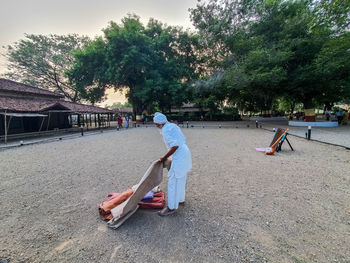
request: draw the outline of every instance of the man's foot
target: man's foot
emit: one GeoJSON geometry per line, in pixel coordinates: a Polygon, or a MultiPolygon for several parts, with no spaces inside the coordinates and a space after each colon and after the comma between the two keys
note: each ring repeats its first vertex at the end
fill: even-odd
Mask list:
{"type": "Polygon", "coordinates": [[[176,210],[174,209],[172,210],[167,207],[163,208],[160,212],[159,210],[158,215],[163,216],[167,216],[172,214],[175,213],[176,210]]]}
{"type": "Polygon", "coordinates": [[[185,204],[185,202],[179,202],[179,205],[184,206],[185,204]]]}

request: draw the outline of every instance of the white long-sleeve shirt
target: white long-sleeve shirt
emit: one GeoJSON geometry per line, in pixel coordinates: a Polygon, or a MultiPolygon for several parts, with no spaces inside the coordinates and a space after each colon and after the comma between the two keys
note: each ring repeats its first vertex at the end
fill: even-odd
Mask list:
{"type": "Polygon", "coordinates": [[[183,134],[178,126],[172,123],[167,122],[162,128],[163,139],[168,150],[173,147],[178,145],[178,148],[172,156],[172,162],[171,167],[169,171],[168,176],[170,176],[174,174],[176,178],[180,178],[186,176],[188,172],[192,169],[192,160],[190,151],[186,144],[186,138],[183,134]]]}

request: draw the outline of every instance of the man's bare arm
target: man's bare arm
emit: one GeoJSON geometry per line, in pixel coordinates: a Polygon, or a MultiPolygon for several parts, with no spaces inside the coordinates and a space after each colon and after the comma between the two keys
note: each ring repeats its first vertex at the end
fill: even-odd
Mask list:
{"type": "Polygon", "coordinates": [[[180,146],[174,146],[170,148],[168,152],[164,156],[160,158],[160,161],[163,162],[169,158],[179,147],[180,146]]]}

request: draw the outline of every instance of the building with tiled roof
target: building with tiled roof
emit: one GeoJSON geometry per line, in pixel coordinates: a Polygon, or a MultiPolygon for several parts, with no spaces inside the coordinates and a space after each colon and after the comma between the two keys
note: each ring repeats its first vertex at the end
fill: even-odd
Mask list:
{"type": "Polygon", "coordinates": [[[40,131],[44,129],[46,130],[67,128],[72,127],[72,123],[71,118],[75,115],[79,125],[81,123],[86,124],[91,123],[91,115],[97,124],[96,118],[100,121],[100,115],[103,115],[104,119],[108,119],[113,112],[107,109],[99,107],[65,101],[63,95],[44,89],[35,87],[10,80],[0,78],[0,137],[6,133],[16,133],[40,131]],[[89,123],[87,118],[89,118],[89,123]]]}

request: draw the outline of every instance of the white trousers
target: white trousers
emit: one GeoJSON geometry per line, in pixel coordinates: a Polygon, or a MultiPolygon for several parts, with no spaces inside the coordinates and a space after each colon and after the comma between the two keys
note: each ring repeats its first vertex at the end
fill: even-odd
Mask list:
{"type": "Polygon", "coordinates": [[[180,178],[176,178],[174,173],[172,173],[168,180],[168,205],[169,209],[178,209],[179,203],[180,202],[184,202],[185,200],[185,192],[187,175],[180,178]]]}

